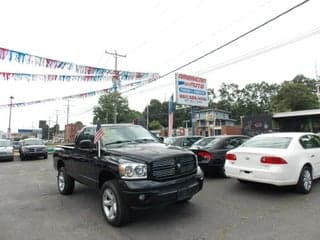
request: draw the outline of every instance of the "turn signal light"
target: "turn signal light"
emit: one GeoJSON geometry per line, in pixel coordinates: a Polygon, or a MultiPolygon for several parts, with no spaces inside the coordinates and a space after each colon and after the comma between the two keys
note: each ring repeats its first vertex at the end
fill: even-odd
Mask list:
{"type": "Polygon", "coordinates": [[[234,154],[229,153],[225,155],[225,159],[227,160],[234,161],[237,159],[235,154],[234,154]]]}
{"type": "Polygon", "coordinates": [[[198,157],[204,159],[208,160],[209,161],[213,159],[213,154],[209,152],[203,151],[199,151],[198,153],[198,157]]]}
{"type": "Polygon", "coordinates": [[[280,157],[270,156],[263,156],[265,157],[261,157],[260,162],[266,164],[287,164],[287,160],[286,162],[283,158],[280,157]]]}

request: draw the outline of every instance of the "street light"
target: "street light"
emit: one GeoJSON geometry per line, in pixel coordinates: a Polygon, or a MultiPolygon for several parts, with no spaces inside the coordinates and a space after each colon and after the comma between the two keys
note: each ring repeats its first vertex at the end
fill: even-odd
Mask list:
{"type": "Polygon", "coordinates": [[[10,96],[10,104],[9,117],[9,121],[8,134],[7,134],[9,139],[11,139],[11,120],[12,106],[12,100],[15,98],[12,96],[10,96]]]}

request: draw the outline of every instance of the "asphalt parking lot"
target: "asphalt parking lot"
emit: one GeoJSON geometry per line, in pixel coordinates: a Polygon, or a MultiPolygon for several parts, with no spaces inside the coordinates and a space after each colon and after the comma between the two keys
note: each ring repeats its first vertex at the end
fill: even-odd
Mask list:
{"type": "Polygon", "coordinates": [[[78,183],[72,196],[63,196],[58,193],[56,182],[56,173],[53,168],[51,155],[48,160],[33,160],[21,162],[18,157],[14,162],[0,162],[0,240],[66,239],[70,240],[91,239],[125,240],[142,239],[169,239],[202,240],[243,239],[247,240],[256,239],[320,239],[320,230],[319,226],[320,214],[320,181],[316,182],[312,192],[308,195],[302,195],[294,192],[289,188],[278,188],[270,186],[254,184],[244,185],[235,180],[215,177],[206,178],[203,190],[188,203],[178,204],[146,211],[135,212],[129,225],[119,228],[110,227],[104,219],[101,212],[99,202],[99,193],[78,183]]]}

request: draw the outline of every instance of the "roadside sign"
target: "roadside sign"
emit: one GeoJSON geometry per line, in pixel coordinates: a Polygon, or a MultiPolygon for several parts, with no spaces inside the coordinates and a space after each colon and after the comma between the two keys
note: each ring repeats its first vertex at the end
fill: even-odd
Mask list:
{"type": "Polygon", "coordinates": [[[176,73],[175,77],[176,89],[176,103],[181,104],[193,106],[208,106],[207,82],[206,79],[189,75],[176,73]]]}

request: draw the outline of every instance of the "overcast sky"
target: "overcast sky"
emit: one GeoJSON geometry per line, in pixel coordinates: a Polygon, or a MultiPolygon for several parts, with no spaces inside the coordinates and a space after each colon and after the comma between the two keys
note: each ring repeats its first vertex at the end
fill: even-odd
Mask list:
{"type": "MultiPolygon", "coordinates": [[[[58,60],[110,69],[114,68],[114,57],[105,54],[105,50],[126,54],[127,58],[119,58],[117,69],[140,72],[155,72],[164,74],[212,50],[302,1],[294,0],[245,0],[241,1],[233,0],[218,1],[208,0],[118,0],[114,1],[96,0],[86,1],[82,0],[74,1],[69,0],[43,1],[3,0],[1,4],[0,25],[0,47],[58,60]]],[[[206,78],[208,87],[218,89],[222,83],[237,83],[242,87],[248,83],[266,81],[270,83],[280,83],[285,80],[290,80],[299,73],[315,79],[316,71],[320,72],[320,51],[320,0],[310,0],[309,2],[286,15],[227,47],[179,71],[178,72],[206,78]],[[280,44],[284,46],[262,54],[263,50],[271,49],[280,44]],[[251,55],[258,55],[239,62],[235,61],[251,55]],[[304,39],[287,45],[291,40],[304,39]]],[[[14,96],[14,102],[22,102],[75,94],[107,88],[112,84],[106,81],[89,83],[85,82],[57,82],[48,83],[39,81],[31,82],[10,80],[6,81],[0,80],[0,104],[9,104],[9,96],[14,96]]],[[[38,120],[51,120],[51,127],[56,120],[57,112],[59,124],[63,126],[66,122],[66,101],[58,101],[53,103],[14,108],[12,114],[12,129],[38,127],[38,120]]],[[[141,111],[153,97],[164,102],[174,91],[174,73],[153,83],[122,95],[128,97],[130,108],[141,111]]],[[[92,97],[71,101],[69,122],[81,121],[87,125],[92,119],[92,107],[97,104],[98,97],[92,97]]],[[[0,61],[0,72],[52,73],[61,74],[66,72],[6,62],[0,61]]],[[[0,130],[6,131],[9,123],[9,108],[1,108],[0,113],[0,130]]]]}

